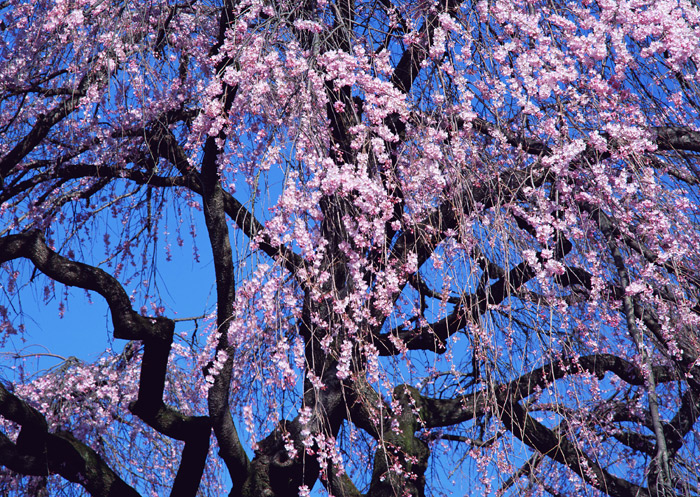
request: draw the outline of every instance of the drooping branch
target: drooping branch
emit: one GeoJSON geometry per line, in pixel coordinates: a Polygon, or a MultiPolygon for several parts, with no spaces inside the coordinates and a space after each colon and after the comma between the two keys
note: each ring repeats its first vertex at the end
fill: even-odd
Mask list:
{"type": "Polygon", "coordinates": [[[603,233],[607,233],[606,236],[621,240],[625,245],[641,255],[649,262],[662,267],[675,276],[689,281],[696,286],[700,286],[700,278],[692,271],[673,261],[662,260],[638,239],[632,237],[625,233],[621,232],[610,215],[600,208],[585,202],[578,202],[580,208],[594,219],[603,233]]]}
{"type": "MultiPolygon", "coordinates": [[[[115,328],[114,334],[115,338],[144,341],[145,348],[140,377],[138,399],[131,407],[132,411],[155,429],[167,436],[185,441],[186,445],[173,492],[177,495],[195,495],[201,479],[208,450],[210,427],[209,418],[186,416],[163,404],[163,395],[167,365],[175,324],[172,320],[163,317],[149,318],[141,316],[132,309],[130,299],[119,282],[101,269],[67,259],[49,249],[41,232],[34,231],[0,238],[0,263],[22,257],[31,260],[38,269],[56,281],[96,292],[104,297],[109,306],[115,328]]],[[[9,411],[0,413],[12,420],[18,411],[17,404],[8,397],[0,401],[9,411]]]]}
{"type": "MultiPolygon", "coordinates": [[[[606,489],[614,496],[649,495],[647,490],[610,474],[560,433],[548,429],[532,418],[518,402],[558,380],[573,374],[590,373],[601,378],[610,371],[631,385],[640,386],[645,384],[645,374],[634,364],[624,359],[608,354],[595,354],[578,358],[564,358],[536,369],[510,382],[454,399],[434,399],[420,395],[416,389],[408,388],[401,404],[410,409],[412,420],[423,428],[434,428],[455,425],[490,412],[492,396],[495,391],[500,405],[499,415],[509,431],[543,455],[568,466],[592,485],[602,490],[606,489]]],[[[357,401],[353,403],[352,421],[396,452],[401,446],[401,437],[414,432],[417,425],[411,430],[401,429],[397,439],[392,442],[390,425],[394,415],[391,410],[365,381],[358,379],[353,383],[357,401]],[[379,405],[383,405],[383,409],[377,410],[379,405]]],[[[382,489],[390,488],[389,469],[375,457],[373,484],[368,495],[385,495],[382,489]],[[385,477],[383,481],[378,480],[381,475],[385,477]]],[[[675,376],[671,368],[655,366],[654,373],[659,382],[673,381],[675,376]]],[[[390,456],[382,453],[385,459],[390,456]]]]}
{"type": "Polygon", "coordinates": [[[94,291],[104,297],[108,304],[111,312],[115,338],[131,340],[160,339],[167,339],[168,334],[166,321],[160,320],[152,321],[138,314],[132,309],[130,299],[118,281],[103,270],[78,262],[74,262],[56,253],[47,246],[43,234],[37,231],[31,231],[22,234],[10,235],[0,238],[0,263],[17,258],[27,258],[41,271],[54,280],[69,286],[74,286],[94,291]]]}
{"type": "Polygon", "coordinates": [[[551,175],[536,166],[528,166],[521,169],[510,169],[494,176],[488,181],[481,181],[477,183],[463,182],[458,190],[446,195],[440,204],[425,220],[402,230],[392,247],[390,257],[394,260],[405,260],[409,252],[416,252],[418,259],[418,267],[422,266],[432,255],[437,246],[447,237],[446,233],[456,229],[459,225],[460,220],[482,210],[486,210],[502,203],[508,203],[514,199],[524,186],[529,186],[534,188],[542,185],[551,175]]]}
{"type": "MultiPolygon", "coordinates": [[[[517,480],[524,476],[530,477],[534,474],[544,457],[541,453],[537,453],[532,456],[514,473],[500,486],[498,493],[502,495],[517,482],[517,480]]],[[[559,432],[561,428],[557,427],[555,431],[559,432]]]]}
{"type": "Polygon", "coordinates": [[[113,497],[117,495],[127,497],[139,497],[138,493],[121,479],[104,461],[98,454],[67,432],[48,433],[46,420],[38,411],[9,392],[4,386],[0,385],[0,416],[20,424],[20,432],[16,444],[12,443],[6,435],[0,433],[0,463],[17,472],[30,475],[46,475],[55,473],[72,482],[79,483],[94,497],[113,497]]]}

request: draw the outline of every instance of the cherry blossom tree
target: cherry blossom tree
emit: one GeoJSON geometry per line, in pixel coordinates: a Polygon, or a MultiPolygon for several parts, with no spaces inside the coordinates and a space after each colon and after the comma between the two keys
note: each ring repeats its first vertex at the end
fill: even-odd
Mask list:
{"type": "Polygon", "coordinates": [[[425,496],[452,492],[451,480],[461,480],[476,495],[546,495],[681,496],[700,494],[700,89],[700,7],[695,0],[139,0],[5,0],[0,2],[0,251],[2,290],[0,325],[3,341],[36,339],[17,302],[27,287],[53,312],[66,313],[66,287],[82,288],[84,298],[107,303],[113,347],[93,362],[73,358],[41,373],[28,371],[16,357],[0,386],[0,493],[7,495],[157,495],[306,496],[317,492],[338,497],[425,496]],[[206,314],[180,324],[177,304],[155,283],[159,273],[173,273],[194,259],[212,281],[215,303],[195,294],[206,314]]]}

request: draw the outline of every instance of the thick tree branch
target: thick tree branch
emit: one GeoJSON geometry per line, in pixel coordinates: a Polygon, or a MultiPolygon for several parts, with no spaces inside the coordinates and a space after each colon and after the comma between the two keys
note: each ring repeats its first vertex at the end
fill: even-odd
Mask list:
{"type": "Polygon", "coordinates": [[[684,438],[693,428],[700,418],[700,393],[690,387],[683,395],[681,399],[681,404],[678,410],[670,422],[664,424],[663,428],[667,444],[667,449],[670,457],[674,457],[684,444],[684,438]]]}
{"type": "MultiPolygon", "coordinates": [[[[0,263],[19,257],[29,258],[37,268],[56,281],[97,292],[107,300],[115,328],[114,337],[145,341],[145,349],[140,378],[138,399],[131,407],[133,412],[162,434],[181,440],[201,450],[196,451],[198,459],[193,462],[191,454],[195,451],[191,448],[186,450],[187,460],[183,454],[181,469],[188,477],[181,477],[173,489],[174,495],[195,495],[201,478],[207,451],[200,448],[205,444],[208,450],[210,426],[208,418],[184,416],[173,409],[165,406],[162,400],[168,359],[175,323],[167,318],[148,318],[138,315],[131,307],[131,302],[120,283],[110,275],[100,269],[64,258],[48,248],[42,234],[37,231],[0,238],[0,263]]],[[[14,421],[18,413],[32,411],[19,409],[10,396],[4,400],[0,395],[0,401],[4,406],[0,414],[14,421]]]]}
{"type": "Polygon", "coordinates": [[[426,441],[415,435],[424,427],[423,420],[415,414],[421,411],[422,398],[416,389],[407,385],[398,385],[393,391],[392,397],[394,401],[390,407],[372,386],[360,374],[355,377],[349,390],[353,402],[351,410],[352,422],[366,431],[377,440],[370,485],[367,497],[389,497],[403,494],[419,497],[425,496],[426,472],[430,450],[426,441]]]}
{"type": "Polygon", "coordinates": [[[497,395],[500,408],[498,414],[505,427],[519,439],[540,453],[570,468],[589,484],[613,497],[642,497],[650,495],[648,490],[613,475],[601,467],[580,448],[565,437],[558,435],[531,417],[515,398],[507,393],[497,395]]]}
{"type": "MultiPolygon", "coordinates": [[[[509,397],[519,401],[546,387],[558,380],[574,374],[589,373],[602,378],[609,372],[613,373],[630,385],[644,386],[645,376],[639,367],[625,359],[609,354],[594,354],[577,358],[563,358],[533,370],[507,383],[494,386],[491,391],[506,392],[509,397]]],[[[427,428],[433,428],[455,425],[484,414],[489,404],[490,392],[481,390],[458,398],[448,399],[432,399],[428,397],[421,397],[420,403],[422,407],[421,416],[427,428]]],[[[671,368],[655,366],[654,373],[660,383],[672,381],[677,378],[671,368]]]]}
{"type": "MultiPolygon", "coordinates": [[[[226,354],[224,365],[216,376],[208,394],[208,406],[213,428],[220,448],[220,454],[226,464],[233,482],[232,496],[239,495],[248,476],[250,463],[241,443],[230,411],[229,398],[233,353],[228,342],[228,329],[232,316],[235,297],[235,285],[233,259],[228,228],[225,215],[224,194],[220,181],[217,161],[220,151],[220,142],[226,141],[226,134],[222,131],[215,137],[210,136],[205,142],[199,178],[201,182],[204,216],[213,255],[216,282],[218,339],[215,351],[226,354]]],[[[234,1],[227,1],[221,9],[219,21],[219,35],[216,43],[212,48],[212,53],[216,54],[225,41],[227,29],[234,20],[234,1]]],[[[222,113],[228,113],[235,98],[237,88],[224,84],[222,113]]],[[[217,71],[221,72],[232,62],[225,56],[217,66],[217,71]]],[[[181,151],[180,147],[171,147],[167,150],[181,151]]]]}
{"type": "Polygon", "coordinates": [[[75,286],[93,291],[103,296],[109,305],[115,330],[114,337],[131,340],[160,339],[167,339],[169,325],[167,320],[161,318],[154,320],[141,316],[132,309],[130,299],[118,281],[102,270],[79,262],[72,261],[51,250],[46,244],[43,234],[37,231],[0,237],[0,263],[17,258],[27,258],[41,271],[54,280],[69,286],[75,286]]]}
{"type": "MultiPolygon", "coordinates": [[[[0,432],[0,464],[19,474],[30,475],[44,476],[48,474],[47,463],[44,457],[29,454],[21,450],[4,434],[0,432]]],[[[40,446],[45,450],[45,440],[42,440],[40,446]]],[[[44,437],[48,436],[44,433],[44,437]]]]}
{"type": "Polygon", "coordinates": [[[144,341],[144,351],[142,361],[138,397],[130,406],[130,410],[159,432],[169,437],[184,441],[185,445],[176,477],[171,492],[171,497],[193,497],[197,494],[205,467],[208,452],[211,429],[211,420],[207,417],[186,416],[162,403],[169,356],[174,328],[174,322],[172,322],[169,339],[157,340],[150,339],[144,341]]]}
{"type": "MultiPolygon", "coordinates": [[[[459,304],[455,305],[451,313],[441,320],[413,330],[407,330],[401,327],[376,336],[375,343],[381,355],[394,355],[401,352],[395,343],[396,338],[402,341],[408,350],[428,350],[438,353],[445,352],[447,339],[470,322],[479,322],[479,316],[484,314],[490,305],[497,305],[504,301],[509,294],[518,290],[536,275],[536,270],[526,260],[515,266],[496,281],[487,287],[481,287],[474,293],[462,296],[459,304]]],[[[573,246],[565,240],[559,243],[559,249],[555,255],[557,259],[563,259],[573,246]]],[[[540,251],[536,256],[540,262],[545,263],[540,251]]]]}
{"type": "Polygon", "coordinates": [[[327,475],[327,480],[322,480],[328,492],[332,495],[338,497],[363,497],[362,495],[350,478],[344,470],[342,472],[331,463],[326,471],[327,475]]]}
{"type": "Polygon", "coordinates": [[[425,61],[428,55],[428,48],[433,40],[434,31],[438,24],[439,15],[443,13],[450,13],[459,7],[462,2],[455,0],[440,1],[437,9],[429,14],[419,32],[419,37],[425,39],[428,43],[428,47],[418,43],[412,45],[406,50],[405,50],[396,66],[390,80],[394,85],[398,89],[404,93],[409,93],[414,83],[420,72],[423,61],[425,61]]]}
{"type": "Polygon", "coordinates": [[[667,150],[700,152],[700,132],[691,130],[690,128],[681,126],[661,126],[653,128],[656,134],[656,143],[659,150],[667,150]]]}
{"type": "Polygon", "coordinates": [[[53,435],[49,435],[47,440],[49,468],[52,473],[57,473],[68,480],[81,485],[94,497],[114,497],[118,496],[131,497],[138,497],[138,493],[109,468],[98,454],[66,432],[59,432],[53,435]]]}
{"type": "Polygon", "coordinates": [[[71,482],[79,483],[94,497],[138,497],[138,493],[111,470],[97,453],[68,433],[60,432],[53,434],[48,433],[46,420],[38,411],[9,392],[4,386],[0,385],[0,415],[20,425],[20,434],[15,445],[4,434],[0,434],[0,464],[23,474],[36,475],[47,475],[55,472],[71,482]]]}
{"type": "Polygon", "coordinates": [[[0,159],[0,186],[2,186],[2,181],[16,165],[41,143],[48,134],[52,127],[69,115],[77,108],[81,98],[85,96],[88,86],[95,81],[95,77],[88,72],[81,80],[74,92],[69,96],[63,100],[47,113],[40,116],[35,124],[27,135],[15,145],[13,149],[0,159]]]}
{"type": "MultiPolygon", "coordinates": [[[[253,214],[238,200],[228,192],[221,189],[221,202],[226,213],[239,227],[249,239],[255,241],[260,249],[273,259],[278,261],[294,275],[303,265],[303,259],[284,245],[273,245],[269,237],[264,231],[264,227],[253,214]]],[[[182,175],[182,184],[199,195],[204,195],[203,180],[197,172],[192,169],[184,151],[171,131],[159,123],[155,130],[150,133],[147,141],[151,152],[153,156],[165,158],[177,168],[182,175]]],[[[205,146],[208,151],[209,155],[202,160],[211,164],[219,150],[214,146],[215,140],[211,137],[205,146]]],[[[231,106],[235,93],[234,89],[229,89],[227,100],[231,106]]]]}

